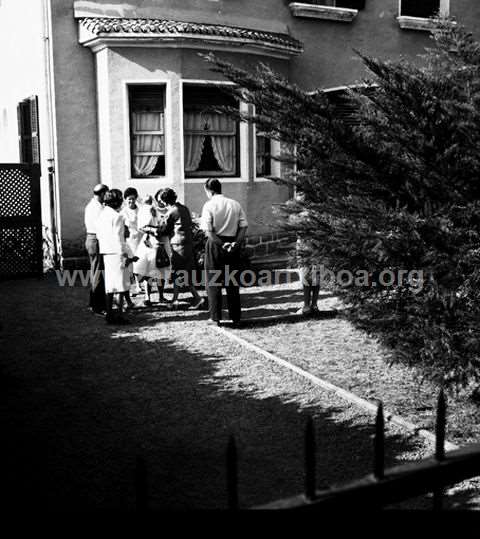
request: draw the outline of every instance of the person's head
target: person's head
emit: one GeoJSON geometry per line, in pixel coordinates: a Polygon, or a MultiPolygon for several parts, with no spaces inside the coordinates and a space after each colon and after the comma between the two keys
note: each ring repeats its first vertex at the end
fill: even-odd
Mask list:
{"type": "Polygon", "coordinates": [[[129,208],[134,209],[136,208],[136,202],[138,198],[138,193],[136,189],[132,187],[128,187],[125,191],[123,196],[129,208]]]}
{"type": "Polygon", "coordinates": [[[217,194],[221,194],[222,192],[222,187],[220,181],[216,178],[209,178],[205,183],[204,188],[208,198],[210,198],[215,195],[217,194]]]}
{"type": "Polygon", "coordinates": [[[117,189],[112,189],[106,193],[104,198],[104,202],[105,206],[108,206],[115,210],[119,210],[121,208],[123,201],[123,196],[121,191],[117,189]]]}
{"type": "Polygon", "coordinates": [[[101,202],[105,201],[104,200],[105,195],[109,190],[108,186],[104,184],[97,184],[93,189],[93,194],[96,199],[101,202]]]}
{"type": "Polygon", "coordinates": [[[157,191],[154,196],[154,199],[158,208],[161,209],[165,209],[166,207],[165,203],[164,202],[161,198],[162,192],[163,194],[164,189],[162,188],[157,191]]]}
{"type": "Polygon", "coordinates": [[[175,204],[177,200],[177,194],[173,189],[169,188],[165,188],[157,192],[155,197],[159,206],[163,204],[167,206],[171,206],[175,204]]]}

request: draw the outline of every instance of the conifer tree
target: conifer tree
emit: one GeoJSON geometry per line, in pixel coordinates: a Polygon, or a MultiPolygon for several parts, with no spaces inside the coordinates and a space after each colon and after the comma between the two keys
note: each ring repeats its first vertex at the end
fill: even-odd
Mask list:
{"type": "Polygon", "coordinates": [[[231,91],[238,98],[255,106],[255,121],[259,129],[288,149],[278,158],[286,163],[295,163],[296,170],[274,181],[294,185],[299,196],[283,205],[283,228],[303,239],[308,248],[303,257],[336,273],[344,269],[361,278],[336,284],[336,291],[345,301],[352,320],[380,338],[395,351],[395,358],[414,364],[436,380],[459,387],[480,379],[480,45],[464,28],[443,20],[432,35],[434,46],[427,51],[420,66],[403,59],[387,61],[359,54],[369,74],[363,85],[348,90],[344,103],[354,111],[349,119],[339,112],[338,106],[320,89],[311,94],[290,83],[263,64],[251,73],[213,56],[206,57],[214,69],[236,84],[231,91]],[[397,276],[393,284],[385,269],[397,276]]]}

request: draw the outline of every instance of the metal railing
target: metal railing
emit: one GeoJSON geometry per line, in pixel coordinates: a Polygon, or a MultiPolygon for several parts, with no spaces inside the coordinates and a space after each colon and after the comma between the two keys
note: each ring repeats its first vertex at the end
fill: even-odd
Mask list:
{"type": "MultiPolygon", "coordinates": [[[[446,487],[451,486],[464,480],[480,475],[480,443],[445,453],[446,411],[445,393],[441,391],[438,398],[435,431],[436,439],[434,456],[420,461],[385,469],[385,424],[383,406],[380,401],[377,409],[373,447],[372,473],[360,479],[344,485],[324,490],[317,490],[317,455],[315,425],[313,419],[309,416],[305,429],[304,453],[305,481],[304,492],[293,497],[277,500],[264,505],[252,507],[242,507],[239,498],[239,485],[238,452],[234,435],[230,435],[226,452],[226,495],[228,508],[234,511],[242,509],[273,510],[318,511],[337,508],[347,509],[351,508],[378,509],[433,492],[432,509],[442,511],[446,487]]],[[[143,512],[148,511],[148,496],[146,462],[138,458],[136,472],[137,510],[143,512]]]]}

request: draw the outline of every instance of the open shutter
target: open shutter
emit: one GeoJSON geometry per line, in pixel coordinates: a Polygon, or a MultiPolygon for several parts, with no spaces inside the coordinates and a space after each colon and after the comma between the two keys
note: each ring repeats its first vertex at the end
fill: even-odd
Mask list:
{"type": "Polygon", "coordinates": [[[31,146],[31,162],[35,164],[40,164],[40,147],[39,126],[38,103],[38,96],[32,96],[28,99],[29,105],[30,118],[31,146]]]}
{"type": "Polygon", "coordinates": [[[336,116],[348,125],[355,126],[359,124],[359,122],[355,115],[356,111],[356,106],[350,101],[349,101],[344,92],[333,92],[327,96],[330,102],[334,107],[336,116]]]}
{"type": "Polygon", "coordinates": [[[19,143],[19,158],[22,163],[29,163],[40,164],[40,151],[39,128],[38,105],[38,100],[37,96],[32,96],[19,103],[17,107],[19,143]]]}
{"type": "Polygon", "coordinates": [[[32,154],[31,149],[31,138],[30,115],[30,106],[28,100],[24,100],[18,104],[17,109],[19,144],[19,158],[21,163],[30,163],[32,154]]]}

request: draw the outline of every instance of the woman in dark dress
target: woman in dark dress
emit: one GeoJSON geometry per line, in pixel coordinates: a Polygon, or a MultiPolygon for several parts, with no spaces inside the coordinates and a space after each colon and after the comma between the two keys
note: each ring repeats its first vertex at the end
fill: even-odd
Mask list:
{"type": "Polygon", "coordinates": [[[193,284],[193,274],[197,269],[194,256],[191,213],[188,208],[177,201],[177,196],[174,190],[170,188],[160,190],[156,193],[155,198],[160,206],[165,204],[167,211],[164,216],[164,231],[170,237],[171,255],[171,267],[173,283],[173,289],[172,308],[178,308],[178,297],[181,285],[189,290],[193,296],[194,302],[191,308],[198,309],[204,306],[204,300],[198,293],[193,284]]]}

